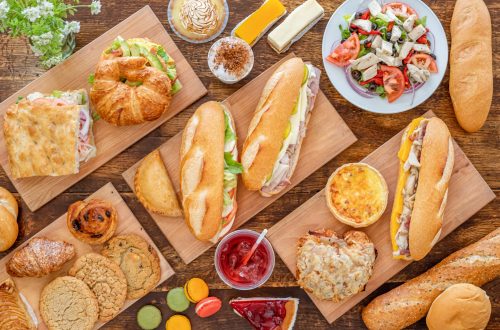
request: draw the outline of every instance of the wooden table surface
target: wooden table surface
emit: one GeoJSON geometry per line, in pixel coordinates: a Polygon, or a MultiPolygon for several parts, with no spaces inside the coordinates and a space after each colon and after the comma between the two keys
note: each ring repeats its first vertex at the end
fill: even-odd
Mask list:
{"type": "MultiPolygon", "coordinates": [[[[272,276],[263,288],[248,293],[228,289],[217,276],[213,264],[213,248],[187,266],[183,263],[121,177],[122,172],[181,130],[198,105],[208,100],[222,100],[281,58],[262,39],[254,48],[256,60],[251,76],[233,86],[224,85],[214,78],[207,66],[206,56],[211,43],[196,45],[182,41],[173,34],[167,22],[167,0],[141,1],[121,0],[104,0],[101,15],[91,17],[87,10],[81,10],[74,19],[81,21],[81,31],[77,38],[77,48],[82,47],[148,3],[162,22],[209,91],[207,96],[175,117],[102,167],[43,207],[33,214],[21,203],[20,234],[15,247],[64,213],[70,203],[85,198],[108,182],[113,183],[176,271],[174,276],[108,324],[104,329],[136,329],[135,313],[143,304],[154,303],[161,307],[165,319],[171,315],[165,301],[166,291],[173,287],[182,286],[187,279],[195,276],[203,278],[209,283],[211,294],[220,297],[225,303],[222,311],[212,318],[201,319],[194,315],[194,307],[187,312],[195,329],[250,329],[249,324],[232,313],[227,304],[228,299],[239,296],[252,296],[297,297],[301,300],[295,329],[364,328],[359,309],[375,297],[427,270],[452,252],[476,241],[500,225],[498,210],[500,205],[498,197],[438,244],[424,260],[415,262],[330,326],[302,290],[297,287],[293,276],[279,258],[272,276]]],[[[324,74],[320,85],[328,98],[360,140],[247,223],[244,228],[259,230],[270,227],[323,188],[331,172],[343,163],[359,161],[402,129],[414,118],[431,109],[445,121],[458,143],[497,195],[500,189],[500,108],[500,55],[500,33],[494,28],[493,35],[495,94],[488,121],[478,133],[466,134],[459,126],[454,116],[448,89],[449,77],[448,72],[441,85],[432,97],[420,106],[405,113],[393,115],[377,115],[358,109],[345,100],[332,86],[324,74]]],[[[0,35],[0,102],[44,72],[24,40],[0,35]]],[[[326,10],[326,16],[290,50],[322,68],[321,49],[322,35],[329,17],[342,1],[338,0],[319,0],[326,10]]],[[[235,25],[259,6],[261,1],[229,0],[230,18],[223,36],[227,36],[235,25]]],[[[454,4],[453,0],[425,0],[442,22],[450,41],[449,26],[454,4]]],[[[492,299],[493,312],[489,328],[500,329],[500,280],[483,286],[492,299]]],[[[494,26],[500,26],[500,1],[486,0],[494,26]]],[[[14,188],[4,172],[0,169],[0,185],[14,192],[14,188]]],[[[282,0],[289,10],[300,4],[303,0],[282,0]]],[[[411,329],[425,329],[425,322],[421,321],[411,329]]]]}

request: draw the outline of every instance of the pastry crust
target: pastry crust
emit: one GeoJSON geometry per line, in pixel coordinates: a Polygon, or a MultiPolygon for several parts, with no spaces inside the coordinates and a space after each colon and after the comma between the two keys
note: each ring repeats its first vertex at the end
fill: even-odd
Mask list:
{"type": "Polygon", "coordinates": [[[18,211],[18,205],[16,200],[12,194],[4,188],[0,187],[0,253],[10,248],[15,242],[17,238],[19,229],[17,221],[18,211]]]}
{"type": "Polygon", "coordinates": [[[20,298],[19,293],[15,284],[9,277],[7,280],[0,284],[0,329],[17,330],[35,330],[36,328],[30,316],[27,311],[26,307],[20,298]]]}
{"type": "Polygon", "coordinates": [[[79,117],[80,108],[76,105],[55,106],[27,101],[23,101],[9,108],[5,115],[4,128],[4,134],[8,152],[11,175],[15,179],[34,176],[60,176],[78,173],[79,163],[78,151],[79,117]]]}
{"type": "Polygon", "coordinates": [[[174,189],[166,168],[162,160],[159,150],[155,150],[144,158],[137,170],[134,181],[135,193],[139,200],[145,208],[154,213],[170,217],[178,217],[183,215],[174,189]]]}
{"type": "Polygon", "coordinates": [[[88,201],[78,201],[70,205],[67,214],[67,225],[68,229],[73,236],[83,242],[92,245],[102,244],[112,237],[117,227],[117,213],[112,204],[105,200],[93,199],[88,201]]]}

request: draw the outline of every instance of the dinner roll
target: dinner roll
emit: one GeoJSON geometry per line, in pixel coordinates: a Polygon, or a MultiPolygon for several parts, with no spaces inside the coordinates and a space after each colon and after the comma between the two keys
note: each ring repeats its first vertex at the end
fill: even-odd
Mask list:
{"type": "Polygon", "coordinates": [[[8,249],[13,245],[17,238],[18,234],[18,225],[17,221],[18,211],[18,205],[16,200],[12,194],[4,188],[0,187],[0,253],[8,249]]]}

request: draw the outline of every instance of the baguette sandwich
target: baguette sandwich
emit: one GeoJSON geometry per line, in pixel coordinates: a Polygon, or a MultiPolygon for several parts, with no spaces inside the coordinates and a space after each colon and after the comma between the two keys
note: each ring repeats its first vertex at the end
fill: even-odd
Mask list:
{"type": "Polygon", "coordinates": [[[279,193],[288,186],[298,161],[301,145],[306,133],[306,129],[319,89],[320,70],[309,63],[305,63],[299,58],[292,58],[279,66],[265,86],[262,95],[250,124],[247,136],[242,149],[243,181],[248,190],[260,191],[261,195],[268,197],[279,193]]]}
{"type": "Polygon", "coordinates": [[[362,319],[369,330],[393,330],[406,328],[426,315],[434,300],[445,290],[452,285],[460,283],[467,283],[480,286],[497,278],[500,274],[500,229],[497,229],[477,242],[451,254],[438,264],[423,274],[376,298],[362,310],[362,319]]]}
{"type": "Polygon", "coordinates": [[[4,124],[4,134],[9,158],[10,170],[14,179],[35,176],[60,176],[78,173],[80,164],[86,162],[97,154],[92,130],[93,122],[89,108],[87,94],[85,90],[64,91],[57,91],[47,94],[36,92],[22,98],[6,112],[4,124]]]}
{"type": "Polygon", "coordinates": [[[180,154],[180,177],[182,200],[185,219],[190,229],[198,240],[216,242],[230,230],[234,222],[237,209],[236,195],[237,181],[237,174],[242,173],[242,168],[238,161],[238,152],[236,144],[236,130],[231,114],[221,103],[212,101],[201,105],[190,119],[183,131],[180,154]]]}
{"type": "Polygon", "coordinates": [[[428,119],[421,117],[412,121],[403,134],[398,156],[400,163],[399,175],[391,218],[390,231],[394,258],[408,260],[419,260],[425,257],[440,237],[443,217],[447,199],[448,187],[454,164],[454,151],[452,139],[447,127],[443,121],[436,117],[428,119]]]}

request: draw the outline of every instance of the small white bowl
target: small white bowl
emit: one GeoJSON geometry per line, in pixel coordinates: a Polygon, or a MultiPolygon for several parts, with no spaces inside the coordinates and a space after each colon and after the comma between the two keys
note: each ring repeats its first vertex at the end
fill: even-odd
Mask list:
{"type": "Polygon", "coordinates": [[[235,37],[226,37],[220,39],[212,45],[208,53],[208,65],[213,74],[222,82],[228,84],[233,84],[238,82],[245,78],[251,71],[253,67],[254,63],[254,54],[251,47],[243,40],[239,38],[235,37]],[[249,55],[249,59],[244,71],[238,76],[230,73],[221,66],[217,67],[215,63],[215,57],[218,49],[223,42],[236,43],[244,45],[246,50],[249,55]]]}

